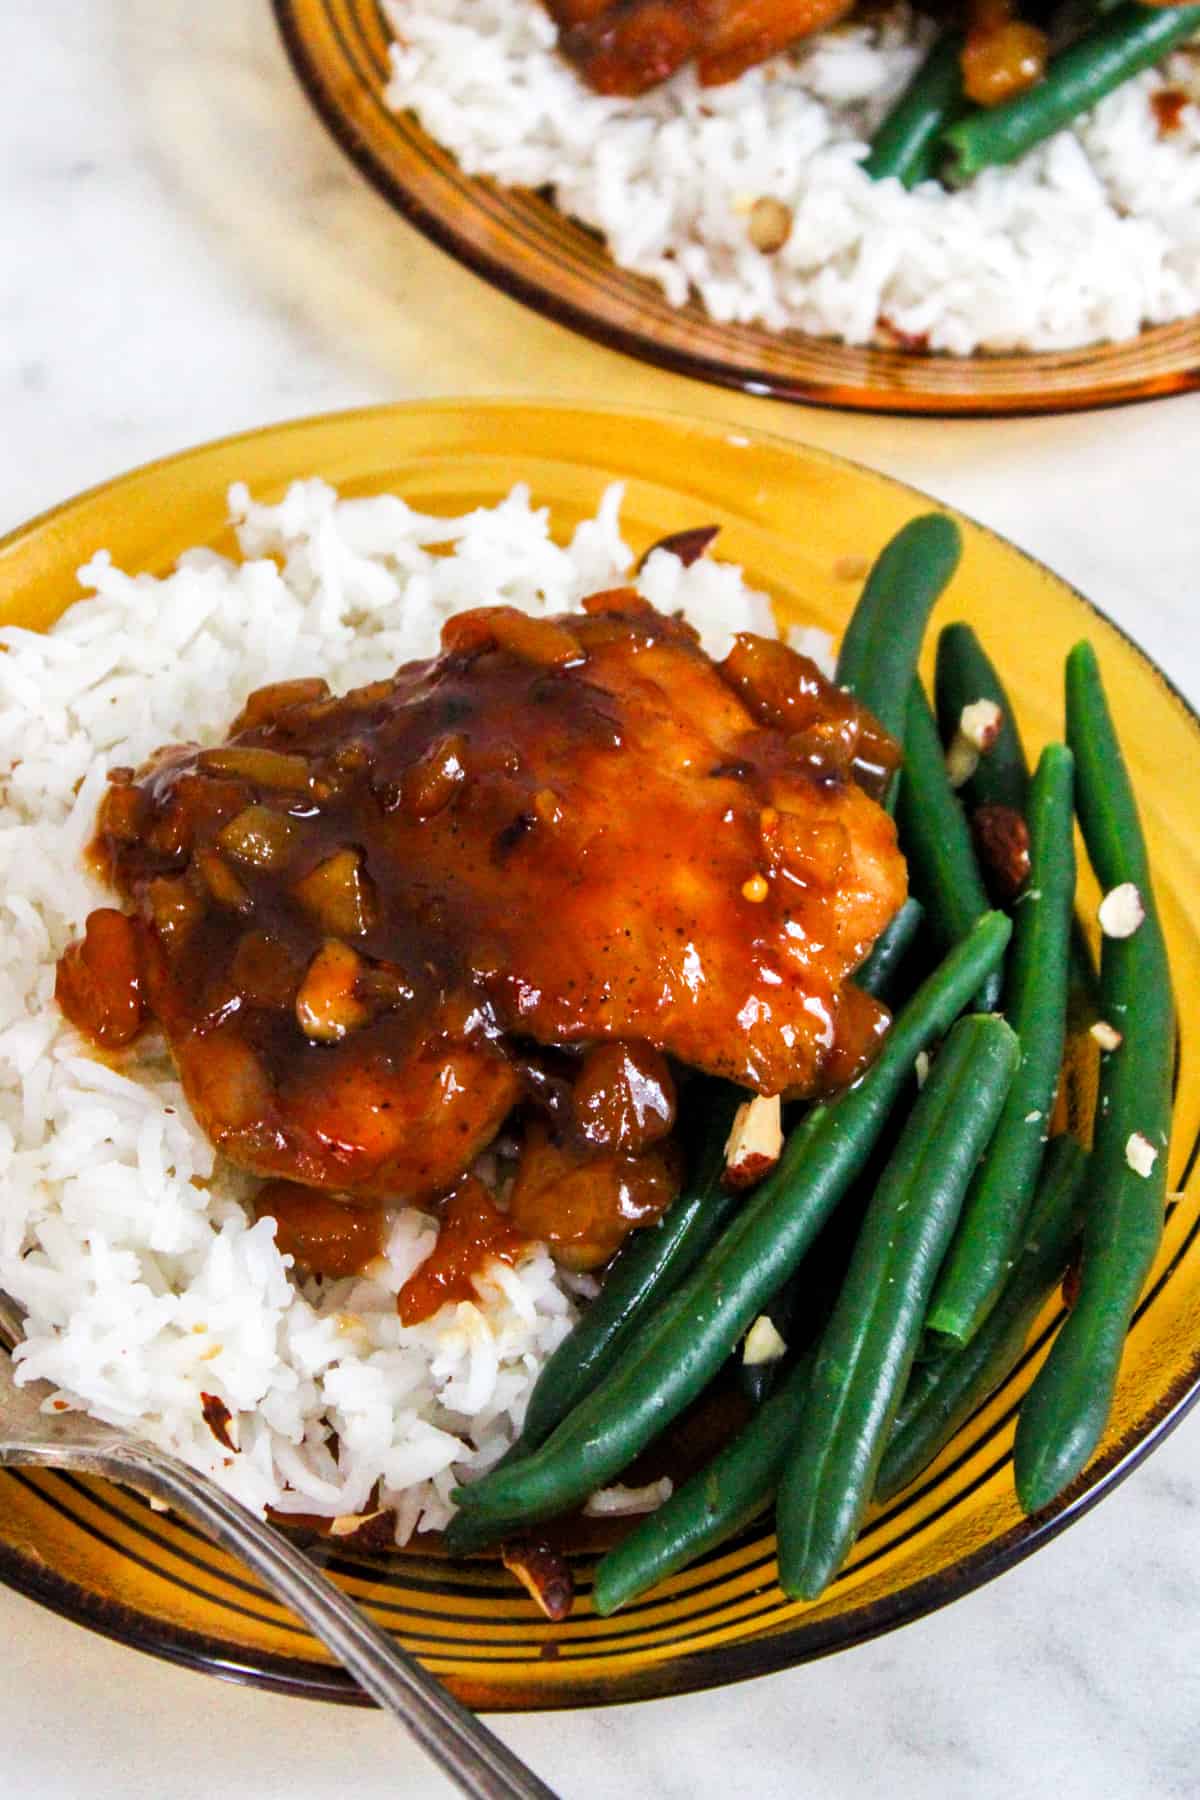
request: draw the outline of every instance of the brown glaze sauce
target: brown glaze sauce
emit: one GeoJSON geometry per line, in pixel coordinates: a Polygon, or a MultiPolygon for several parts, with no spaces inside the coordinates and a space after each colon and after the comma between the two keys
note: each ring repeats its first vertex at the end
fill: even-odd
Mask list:
{"type": "Polygon", "coordinates": [[[397,1305],[402,1323],[409,1326],[430,1317],[445,1303],[476,1300],[474,1277],[482,1273],[491,1259],[513,1265],[527,1244],[527,1237],[497,1208],[480,1182],[468,1177],[453,1189],[440,1211],[439,1233],[434,1249],[401,1289],[397,1305]]]}
{"type": "Polygon", "coordinates": [[[578,1134],[560,1132],[535,1116],[526,1126],[518,1172],[509,1199],[509,1217],[528,1237],[550,1243],[558,1261],[578,1270],[592,1269],[609,1260],[631,1229],[654,1223],[679,1192],[681,1161],[677,1145],[667,1140],[635,1156],[619,1149],[601,1151],[580,1140],[578,1134]]]}
{"type": "Polygon", "coordinates": [[[1149,100],[1154,113],[1160,136],[1171,136],[1181,128],[1183,113],[1189,102],[1188,94],[1178,89],[1167,87],[1154,91],[1149,100]]]}
{"type": "Polygon", "coordinates": [[[253,1199],[256,1218],[270,1217],[276,1221],[276,1245],[282,1253],[293,1255],[300,1272],[336,1279],[361,1273],[383,1249],[384,1223],[382,1211],[374,1205],[355,1205],[342,1198],[283,1180],[265,1182],[253,1199]]]}
{"type": "Polygon", "coordinates": [[[114,771],[93,852],[127,909],[101,908],[59,965],[62,1010],[105,1048],[120,1047],[152,1018],[163,1028],[197,1119],[234,1163],[270,1180],[282,1239],[305,1266],[333,1275],[378,1250],[376,1215],[305,1190],[366,1201],[427,1202],[454,1189],[445,1217],[447,1296],[505,1239],[462,1178],[516,1108],[526,1136],[505,1230],[547,1239],[576,1267],[605,1262],[627,1231],[658,1216],[679,1186],[672,1059],[766,1093],[815,1094],[847,1082],[873,1054],[887,1015],[847,981],[906,892],[892,822],[874,800],[899,758],[874,720],[785,645],[743,634],[724,664],[712,663],[685,622],[658,614],[630,590],[611,590],[558,620],[485,607],[448,621],[442,655],[337,699],[319,679],[279,684],[252,695],[223,747],[168,746],[141,772],[114,771]]]}

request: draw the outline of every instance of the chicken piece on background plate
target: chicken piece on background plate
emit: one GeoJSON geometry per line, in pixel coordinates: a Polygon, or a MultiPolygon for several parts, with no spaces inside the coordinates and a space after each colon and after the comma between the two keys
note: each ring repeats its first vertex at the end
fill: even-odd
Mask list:
{"type": "Polygon", "coordinates": [[[560,30],[559,48],[591,88],[602,94],[632,97],[648,91],[694,59],[701,84],[716,85],[734,80],[746,70],[780,52],[791,43],[836,23],[853,9],[854,0],[615,0],[547,0],[548,9],[560,30]]]}

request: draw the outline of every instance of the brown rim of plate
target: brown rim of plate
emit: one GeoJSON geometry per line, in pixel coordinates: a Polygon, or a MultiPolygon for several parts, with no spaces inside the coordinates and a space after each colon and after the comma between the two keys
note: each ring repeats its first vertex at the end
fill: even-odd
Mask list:
{"type": "MultiPolygon", "coordinates": [[[[1200,1351],[1187,1372],[1153,1409],[1148,1430],[1116,1445],[1058,1503],[954,1567],[848,1614],[653,1664],[621,1679],[619,1692],[604,1678],[578,1679],[558,1696],[539,1693],[536,1703],[541,1710],[626,1703],[710,1689],[768,1674],[862,1644],[949,1604],[1011,1569],[1091,1510],[1165,1440],[1200,1398],[1200,1351]]],[[[107,1637],[164,1659],[223,1679],[311,1699],[354,1705],[373,1705],[345,1672],[263,1652],[239,1658],[219,1639],[185,1630],[94,1594],[48,1566],[0,1544],[0,1578],[7,1585],[62,1616],[107,1637]]],[[[1158,1282],[1139,1303],[1136,1320],[1200,1234],[1198,1223],[1158,1282]]],[[[531,1701],[519,1691],[503,1696],[492,1690],[486,1710],[526,1710],[531,1701]]],[[[322,1559],[332,1571],[362,1574],[363,1564],[328,1556],[322,1559]]],[[[1023,1360],[1039,1353],[1059,1318],[1027,1348],[1023,1360]]],[[[1190,1148],[1183,1181],[1200,1155],[1200,1136],[1190,1148]]],[[[13,1469],[7,1475],[27,1482],[27,1472],[13,1469]]],[[[60,1476],[55,1479],[71,1487],[75,1478],[60,1476]]]]}
{"type": "Polygon", "coordinates": [[[844,409],[925,416],[990,417],[1083,410],[1148,400],[1200,388],[1200,317],[1149,328],[1133,339],[1067,350],[958,357],[915,350],[854,347],[819,338],[713,321],[695,299],[682,309],[672,308],[651,281],[617,268],[594,233],[561,213],[542,195],[467,176],[409,115],[390,112],[383,98],[390,33],[378,0],[271,0],[293,69],[316,111],[345,153],[390,204],[438,246],[504,292],[546,316],[606,346],[680,374],[762,397],[844,409]]]}

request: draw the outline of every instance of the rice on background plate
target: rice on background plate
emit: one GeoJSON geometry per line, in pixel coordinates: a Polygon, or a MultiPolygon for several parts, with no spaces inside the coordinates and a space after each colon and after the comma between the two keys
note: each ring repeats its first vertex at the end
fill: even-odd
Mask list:
{"type": "Polygon", "coordinates": [[[552,189],[557,207],[602,233],[617,264],[654,280],[675,306],[697,293],[712,318],[861,344],[899,342],[964,355],[978,351],[1057,350],[1134,336],[1144,325],[1168,323],[1200,311],[1200,106],[1190,97],[1170,134],[1163,134],[1151,100],[1166,86],[1200,97],[1195,41],[1111,95],[1089,114],[1009,167],[988,169],[957,193],[928,182],[907,193],[895,179],[875,183],[859,167],[872,133],[921,60],[934,26],[902,3],[871,23],[849,23],[820,34],[726,86],[701,89],[691,68],[637,100],[607,98],[590,91],[555,51],[556,28],[539,0],[383,0],[394,35],[387,100],[395,110],[412,110],[427,133],[453,153],[465,171],[514,186],[552,189]],[[748,235],[749,210],[763,196],[781,201],[793,214],[788,241],[771,255],[755,250],[748,235]]]}
{"type": "MultiPolygon", "coordinates": [[[[0,1286],[28,1308],[27,1337],[16,1353],[19,1379],[53,1382],[53,1398],[144,1434],[211,1475],[252,1509],[343,1517],[376,1505],[395,1509],[397,1541],[448,1522],[456,1481],[491,1466],[517,1435],[533,1381],[595,1283],[561,1274],[540,1245],[512,1269],[494,1261],[471,1303],[450,1304],[418,1326],[401,1326],[395,1296],[436,1239],[436,1222],[413,1207],[394,1212],[384,1253],[361,1278],[301,1282],[246,1203],[258,1184],[218,1156],[191,1116],[162,1041],[155,1035],[102,1060],[62,1017],[53,998],[56,960],[93,908],[113,899],[83,861],[110,766],[136,764],[171,740],[221,741],[249,691],[271,682],[320,673],[339,691],[436,652],[443,620],[465,607],[505,601],[534,614],[559,612],[628,575],[633,556],[620,538],[617,485],[563,548],[522,486],[496,506],[454,520],[415,513],[398,497],[342,500],[322,481],[295,482],[278,506],[256,505],[240,485],[229,494],[241,559],[192,550],[166,578],[121,573],[102,552],[79,573],[87,592],[47,634],[0,628],[0,1286]],[[232,1453],[204,1421],[205,1395],[229,1407],[232,1453]]],[[[744,586],[738,569],[704,558],[688,569],[661,551],[650,557],[637,586],[660,609],[684,608],[712,653],[723,656],[736,629],[775,630],[768,599],[744,586]]]]}

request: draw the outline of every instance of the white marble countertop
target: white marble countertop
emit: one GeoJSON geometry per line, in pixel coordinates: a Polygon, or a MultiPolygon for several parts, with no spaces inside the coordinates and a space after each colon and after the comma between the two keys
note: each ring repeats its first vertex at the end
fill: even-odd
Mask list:
{"type": "MultiPolygon", "coordinates": [[[[244,426],[364,402],[445,394],[524,392],[667,406],[786,432],[879,466],[963,507],[1061,571],[1138,638],[1194,700],[1200,700],[1200,635],[1196,623],[1200,395],[1102,415],[1000,423],[893,421],[781,407],[717,392],[618,358],[530,315],[451,263],[388,211],[334,149],[295,89],[263,0],[6,0],[0,101],[0,530],[92,483],[152,457],[244,426]]],[[[1200,1793],[1200,1416],[1194,1417],[1114,1496],[1028,1563],[950,1609],[853,1653],[724,1692],[607,1711],[503,1718],[498,1729],[565,1798],[909,1797],[1185,1797],[1200,1793]]],[[[0,1705],[5,1790],[43,1800],[252,1800],[441,1795],[449,1791],[387,1720],[222,1685],[103,1641],[0,1589],[5,1666],[0,1705]]]]}

